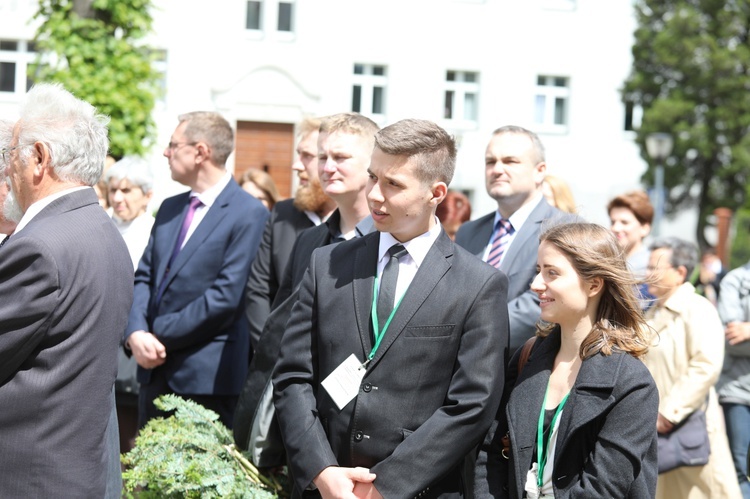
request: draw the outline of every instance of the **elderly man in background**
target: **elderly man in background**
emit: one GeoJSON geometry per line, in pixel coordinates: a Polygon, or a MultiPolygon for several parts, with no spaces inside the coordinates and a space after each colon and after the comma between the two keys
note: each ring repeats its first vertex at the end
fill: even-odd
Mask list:
{"type": "Polygon", "coordinates": [[[112,392],[115,378],[117,349],[132,300],[133,276],[127,248],[98,202],[92,186],[99,180],[108,147],[106,117],[97,114],[92,105],[77,99],[58,85],[36,85],[29,92],[8,146],[1,151],[11,189],[4,203],[5,217],[19,224],[0,252],[0,377],[0,497],[117,497],[120,490],[111,490],[111,466],[118,456],[112,392]]]}

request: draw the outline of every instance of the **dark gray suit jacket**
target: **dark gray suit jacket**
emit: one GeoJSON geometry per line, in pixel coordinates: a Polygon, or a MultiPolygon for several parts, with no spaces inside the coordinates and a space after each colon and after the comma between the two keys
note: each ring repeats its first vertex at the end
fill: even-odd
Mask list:
{"type": "MultiPolygon", "coordinates": [[[[502,262],[500,268],[508,277],[509,282],[508,295],[508,302],[510,322],[510,352],[516,351],[528,338],[533,337],[540,312],[538,296],[529,287],[536,273],[537,254],[542,223],[546,220],[554,220],[561,221],[572,217],[551,206],[542,198],[517,233],[502,262]]],[[[493,226],[495,211],[476,220],[463,224],[456,235],[456,243],[481,259],[494,231],[493,226]]]]}
{"type": "MultiPolygon", "coordinates": [[[[614,353],[609,356],[598,354],[584,360],[561,416],[554,459],[553,484],[556,498],[625,498],[640,499],[654,497],[657,477],[657,446],[656,423],[658,407],[658,392],[652,377],[642,361],[624,353],[614,353]]],[[[522,498],[527,472],[531,466],[536,447],[538,419],[556,354],[560,346],[560,332],[556,331],[537,343],[512,391],[506,389],[507,406],[499,414],[499,421],[490,432],[478,459],[475,492],[476,498],[522,498]],[[501,456],[502,445],[500,440],[507,430],[511,441],[510,462],[501,456]]],[[[514,355],[508,371],[509,383],[516,378],[518,355],[514,355]]]]}
{"type": "Polygon", "coordinates": [[[274,400],[297,491],[304,490],[321,470],[331,465],[368,467],[377,475],[375,485],[384,497],[444,497],[461,495],[467,487],[460,474],[464,457],[482,439],[498,407],[502,390],[508,335],[506,296],[507,277],[458,247],[442,232],[417,272],[374,358],[369,363],[357,397],[340,411],[319,383],[352,354],[362,363],[372,349],[371,308],[380,233],[315,250],[282,341],[281,355],[274,372],[274,400]]]}
{"type": "Polygon", "coordinates": [[[113,408],[113,388],[117,367],[117,353],[132,299],[133,287],[132,264],[126,246],[112,222],[99,205],[93,188],[67,194],[55,200],[32,219],[28,225],[12,236],[0,252],[0,439],[0,497],[47,497],[104,498],[108,458],[107,435],[113,408]]]}
{"type": "Polygon", "coordinates": [[[247,305],[246,310],[252,350],[256,348],[265,323],[271,311],[271,306],[282,281],[294,245],[298,235],[306,229],[315,225],[306,214],[294,207],[294,199],[288,199],[277,203],[272,210],[264,231],[260,246],[252,265],[246,288],[247,305]]]}

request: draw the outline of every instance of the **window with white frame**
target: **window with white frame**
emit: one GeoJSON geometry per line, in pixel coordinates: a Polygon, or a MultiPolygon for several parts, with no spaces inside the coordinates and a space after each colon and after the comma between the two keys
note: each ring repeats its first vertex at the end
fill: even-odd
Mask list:
{"type": "Polygon", "coordinates": [[[357,112],[371,117],[377,121],[385,116],[385,94],[387,81],[386,70],[386,66],[355,63],[354,67],[352,97],[352,111],[357,112]]]}
{"type": "Polygon", "coordinates": [[[22,40],[10,40],[0,39],[0,95],[5,94],[23,94],[32,86],[32,81],[28,74],[28,66],[34,62],[35,55],[35,50],[33,42],[22,40]]]}
{"type": "Polygon", "coordinates": [[[443,119],[450,120],[455,124],[461,126],[471,126],[476,125],[478,117],[479,75],[475,72],[448,70],[446,73],[446,89],[444,95],[444,102],[443,119]]]}
{"type": "Polygon", "coordinates": [[[245,29],[251,32],[264,33],[262,32],[274,31],[278,33],[293,33],[295,20],[294,17],[296,0],[248,0],[246,3],[246,14],[245,29]]]}
{"type": "Polygon", "coordinates": [[[535,97],[534,116],[534,120],[541,130],[562,132],[567,131],[569,102],[570,95],[569,78],[560,76],[538,76],[535,97]]]}

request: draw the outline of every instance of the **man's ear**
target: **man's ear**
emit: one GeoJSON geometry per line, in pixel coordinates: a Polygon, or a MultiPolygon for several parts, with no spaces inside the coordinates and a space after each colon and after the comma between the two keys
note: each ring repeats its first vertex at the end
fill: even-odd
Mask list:
{"type": "Polygon", "coordinates": [[[687,269],[685,266],[681,265],[675,268],[675,269],[682,278],[683,282],[686,282],[689,276],[687,274],[687,269]]]}
{"type": "Polygon", "coordinates": [[[546,162],[543,161],[534,166],[534,172],[535,182],[537,186],[541,186],[542,182],[543,182],[546,175],[546,162]]]}
{"type": "Polygon", "coordinates": [[[443,182],[437,182],[432,185],[431,191],[432,195],[430,202],[433,206],[436,206],[442,202],[447,194],[448,188],[447,184],[443,182]]]}
{"type": "Polygon", "coordinates": [[[46,170],[51,164],[51,158],[48,147],[42,142],[37,141],[33,145],[33,156],[35,161],[33,165],[35,177],[41,177],[46,170]]]}
{"type": "Polygon", "coordinates": [[[205,161],[209,159],[211,154],[210,147],[204,142],[198,142],[195,146],[198,152],[196,159],[197,160],[200,158],[201,161],[205,161]]]}

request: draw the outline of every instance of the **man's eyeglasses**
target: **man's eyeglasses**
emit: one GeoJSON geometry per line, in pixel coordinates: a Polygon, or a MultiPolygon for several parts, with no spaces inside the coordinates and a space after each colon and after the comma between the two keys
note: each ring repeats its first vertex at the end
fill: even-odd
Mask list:
{"type": "Polygon", "coordinates": [[[170,151],[174,151],[179,148],[184,146],[189,145],[193,146],[197,144],[197,142],[184,142],[186,143],[173,142],[170,141],[167,147],[170,151]]]}
{"type": "Polygon", "coordinates": [[[0,156],[2,156],[2,160],[4,164],[7,164],[9,157],[10,152],[18,148],[23,147],[23,145],[15,145],[17,146],[0,148],[0,156]]]}

